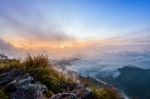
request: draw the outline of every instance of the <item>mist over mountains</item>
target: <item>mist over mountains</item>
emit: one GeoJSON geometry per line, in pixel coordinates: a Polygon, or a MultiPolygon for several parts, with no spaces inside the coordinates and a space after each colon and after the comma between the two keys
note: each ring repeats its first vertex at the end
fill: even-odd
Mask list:
{"type": "MultiPolygon", "coordinates": [[[[102,81],[106,84],[117,87],[118,88],[130,98],[144,99],[148,99],[150,96],[148,95],[149,93],[149,83],[148,85],[150,74],[149,76],[150,70],[150,52],[147,50],[140,50],[139,51],[140,47],[137,52],[136,48],[133,52],[129,49],[128,51],[120,51],[112,53],[102,53],[94,52],[99,54],[85,55],[83,55],[84,53],[80,56],[72,58],[68,58],[60,60],[59,59],[60,64],[59,65],[64,68],[68,70],[76,72],[84,77],[91,77],[98,80],[98,81],[102,81]],[[147,73],[145,77],[144,73],[147,73]]],[[[110,50],[113,51],[113,49],[110,50]]]]}

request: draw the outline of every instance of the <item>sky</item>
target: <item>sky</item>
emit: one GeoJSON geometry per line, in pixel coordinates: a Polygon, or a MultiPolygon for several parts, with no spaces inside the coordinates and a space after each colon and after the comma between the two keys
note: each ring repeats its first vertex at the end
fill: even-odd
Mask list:
{"type": "Polygon", "coordinates": [[[88,47],[96,44],[99,45],[118,45],[129,44],[133,45],[138,44],[145,44],[149,45],[150,41],[149,39],[150,35],[150,0],[0,0],[0,48],[4,50],[8,50],[9,53],[11,49],[28,50],[37,50],[48,51],[52,50],[57,53],[67,51],[74,51],[75,49],[79,49],[84,47],[88,47]]]}

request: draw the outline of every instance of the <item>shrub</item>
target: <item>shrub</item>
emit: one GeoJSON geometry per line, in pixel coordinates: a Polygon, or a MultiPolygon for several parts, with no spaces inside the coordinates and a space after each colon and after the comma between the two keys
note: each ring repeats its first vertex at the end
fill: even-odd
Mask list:
{"type": "Polygon", "coordinates": [[[35,56],[31,56],[29,53],[28,55],[23,63],[24,63],[24,64],[26,68],[26,69],[33,68],[50,68],[50,64],[47,56],[41,55],[35,56]]]}

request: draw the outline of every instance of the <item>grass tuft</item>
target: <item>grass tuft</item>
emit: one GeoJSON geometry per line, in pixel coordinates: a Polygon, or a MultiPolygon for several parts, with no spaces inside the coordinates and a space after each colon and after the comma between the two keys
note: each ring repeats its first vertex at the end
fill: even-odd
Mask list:
{"type": "Polygon", "coordinates": [[[120,95],[117,94],[119,93],[115,90],[110,88],[100,87],[93,86],[92,89],[92,99],[120,99],[120,95]]]}

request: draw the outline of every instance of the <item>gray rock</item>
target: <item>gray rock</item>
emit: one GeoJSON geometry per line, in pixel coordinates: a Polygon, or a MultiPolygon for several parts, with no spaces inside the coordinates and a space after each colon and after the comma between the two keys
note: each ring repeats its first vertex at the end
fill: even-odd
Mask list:
{"type": "Polygon", "coordinates": [[[33,84],[29,84],[18,87],[17,86],[17,90],[13,93],[12,93],[11,97],[13,98],[11,99],[44,99],[44,97],[42,93],[47,90],[47,87],[43,85],[40,84],[40,83],[37,83],[33,84]]]}
{"type": "Polygon", "coordinates": [[[12,70],[8,72],[0,74],[0,85],[5,85],[12,81],[17,79],[21,77],[24,73],[22,71],[14,69],[15,70],[12,70]]]}
{"type": "Polygon", "coordinates": [[[4,85],[5,86],[5,90],[10,94],[11,98],[12,99],[45,99],[45,98],[42,93],[47,90],[48,90],[46,86],[39,83],[40,82],[35,82],[35,80],[28,74],[26,74],[19,70],[13,70],[8,72],[4,74],[1,74],[0,77],[0,85],[4,85]]]}
{"type": "MultiPolygon", "coordinates": [[[[11,98],[12,99],[45,99],[45,98],[42,93],[47,90],[48,90],[46,86],[34,80],[35,79],[28,74],[29,73],[24,73],[23,71],[14,69],[8,72],[1,74],[0,75],[0,85],[2,85],[4,86],[6,91],[10,94],[11,98]]],[[[92,90],[88,88],[86,88],[82,85],[78,83],[64,83],[63,85],[63,89],[67,89],[64,92],[53,95],[50,99],[90,99],[90,98],[92,95],[92,90]]]]}
{"type": "Polygon", "coordinates": [[[77,99],[77,98],[76,94],[72,93],[59,93],[54,95],[49,99],[77,99]]]}

